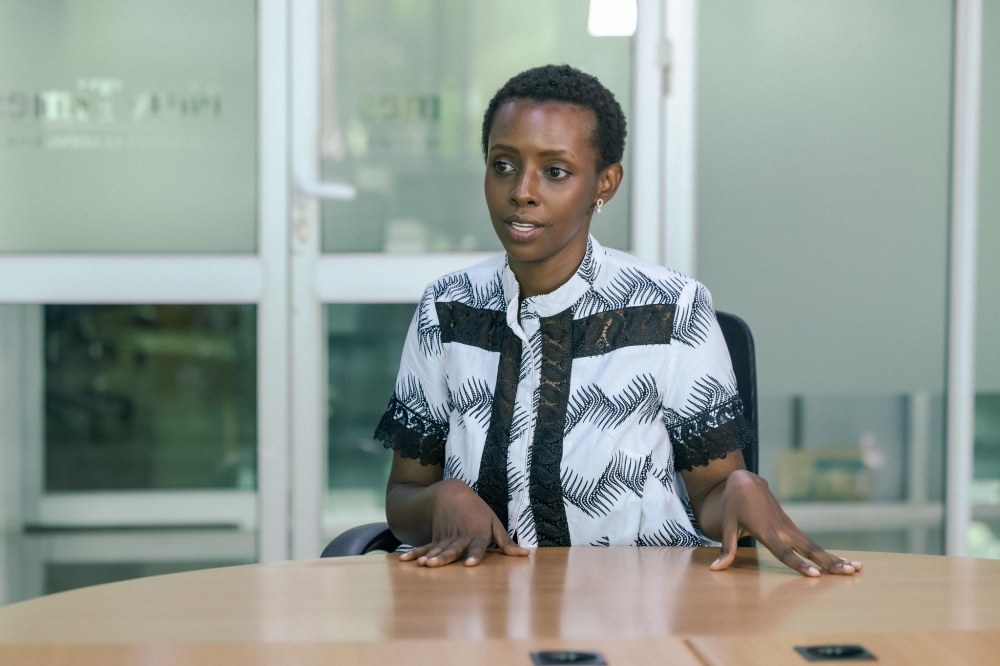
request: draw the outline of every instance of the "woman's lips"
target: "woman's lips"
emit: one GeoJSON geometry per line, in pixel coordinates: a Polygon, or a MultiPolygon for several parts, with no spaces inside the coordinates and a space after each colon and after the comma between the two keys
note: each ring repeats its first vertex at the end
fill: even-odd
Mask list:
{"type": "Polygon", "coordinates": [[[527,241],[532,239],[541,233],[544,227],[542,224],[534,220],[517,216],[508,216],[504,221],[507,229],[512,238],[519,241],[527,241]]]}

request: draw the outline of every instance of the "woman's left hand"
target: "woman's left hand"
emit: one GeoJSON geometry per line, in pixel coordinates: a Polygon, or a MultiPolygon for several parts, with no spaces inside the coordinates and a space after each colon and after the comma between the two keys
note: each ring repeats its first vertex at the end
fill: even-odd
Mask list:
{"type": "Polygon", "coordinates": [[[722,508],[722,545],[720,554],[710,567],[714,572],[731,566],[735,558],[738,539],[743,536],[753,536],[786,565],[807,576],[820,576],[820,570],[813,563],[828,573],[847,575],[860,571],[863,565],[828,553],[805,535],[784,512],[762,478],[746,470],[736,470],[728,476],[721,496],[722,508]]]}
{"type": "Polygon", "coordinates": [[[714,571],[726,569],[735,560],[738,538],[745,536],[753,536],[786,565],[806,576],[819,576],[822,571],[833,574],[848,575],[861,571],[863,565],[828,553],[805,535],[784,512],[763,478],[746,470],[741,451],[733,451],[725,458],[713,460],[707,465],[682,472],[692,505],[702,531],[706,536],[721,541],[721,553],[711,566],[714,571]]]}

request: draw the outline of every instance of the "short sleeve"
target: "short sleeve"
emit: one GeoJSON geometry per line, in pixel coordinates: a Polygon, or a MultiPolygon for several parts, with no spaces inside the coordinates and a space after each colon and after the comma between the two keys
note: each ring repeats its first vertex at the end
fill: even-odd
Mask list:
{"type": "Polygon", "coordinates": [[[716,317],[710,294],[702,284],[692,281],[683,289],[676,307],[671,337],[663,406],[663,420],[673,447],[675,469],[690,470],[694,467],[708,465],[711,460],[725,457],[730,452],[752,444],[754,436],[744,416],[727,346],[716,317]]]}
{"type": "Polygon", "coordinates": [[[403,457],[418,459],[422,465],[444,465],[445,445],[449,430],[448,398],[444,368],[444,353],[432,287],[428,287],[418,307],[407,333],[394,392],[388,406],[377,427],[374,437],[388,448],[399,451],[403,457]]]}

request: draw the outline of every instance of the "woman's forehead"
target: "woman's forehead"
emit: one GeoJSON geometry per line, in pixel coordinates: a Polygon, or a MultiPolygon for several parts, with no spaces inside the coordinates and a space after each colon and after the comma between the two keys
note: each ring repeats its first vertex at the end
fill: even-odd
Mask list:
{"type": "Polygon", "coordinates": [[[490,133],[490,146],[500,143],[510,146],[533,144],[543,145],[548,149],[562,147],[578,152],[584,145],[592,150],[591,141],[597,119],[591,109],[571,103],[549,101],[541,102],[529,99],[517,99],[504,103],[496,113],[490,133]]]}

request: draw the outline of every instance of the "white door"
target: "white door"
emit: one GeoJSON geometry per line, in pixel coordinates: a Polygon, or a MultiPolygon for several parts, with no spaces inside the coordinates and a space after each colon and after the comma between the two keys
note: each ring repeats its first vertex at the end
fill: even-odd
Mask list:
{"type": "MultiPolygon", "coordinates": [[[[429,281],[500,251],[482,197],[483,158],[480,147],[481,118],[492,95],[509,77],[535,65],[566,62],[598,76],[617,96],[631,121],[624,193],[595,220],[594,235],[607,245],[659,259],[660,69],[661,2],[640,2],[637,36],[595,36],[591,33],[632,31],[606,28],[619,16],[588,21],[592,3],[538,0],[512,2],[425,0],[403,3],[386,0],[292,0],[293,171],[296,184],[292,218],[293,494],[294,531],[292,553],[295,558],[315,557],[325,540],[355,524],[384,520],[384,487],[391,455],[371,436],[392,392],[403,337],[423,289],[429,281]]],[[[618,5],[627,14],[629,2],[618,5]]]]}
{"type": "Polygon", "coordinates": [[[224,3],[117,0],[99,3],[41,0],[29,3],[0,1],[0,310],[0,392],[5,412],[0,432],[1,516],[6,524],[29,528],[189,528],[133,548],[119,539],[79,548],[71,544],[52,546],[73,561],[107,547],[111,561],[195,562],[273,560],[287,557],[287,229],[286,4],[283,0],[235,0],[224,3]],[[205,536],[204,526],[224,528],[225,534],[205,536]]]}

